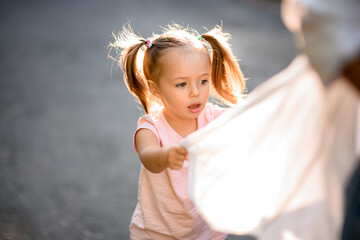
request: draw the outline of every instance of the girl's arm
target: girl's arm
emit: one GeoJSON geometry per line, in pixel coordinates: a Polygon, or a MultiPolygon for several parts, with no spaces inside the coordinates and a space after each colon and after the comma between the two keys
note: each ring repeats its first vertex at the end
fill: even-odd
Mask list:
{"type": "Polygon", "coordinates": [[[176,170],[181,169],[182,165],[187,156],[187,150],[182,146],[178,145],[166,148],[160,146],[160,144],[157,138],[153,132],[148,129],[144,128],[137,131],[135,138],[135,142],[140,160],[147,170],[153,173],[159,173],[168,167],[176,170]]]}

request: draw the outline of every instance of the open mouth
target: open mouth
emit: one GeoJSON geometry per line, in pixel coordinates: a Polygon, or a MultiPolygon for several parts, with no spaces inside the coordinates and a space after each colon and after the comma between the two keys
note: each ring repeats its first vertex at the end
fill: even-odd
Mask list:
{"type": "Polygon", "coordinates": [[[199,112],[201,108],[201,104],[199,103],[195,104],[193,104],[189,106],[188,107],[189,110],[193,113],[198,113],[199,112]]]}

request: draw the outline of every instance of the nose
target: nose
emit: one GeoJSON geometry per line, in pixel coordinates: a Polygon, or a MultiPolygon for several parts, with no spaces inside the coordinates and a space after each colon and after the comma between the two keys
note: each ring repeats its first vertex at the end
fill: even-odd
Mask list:
{"type": "Polygon", "coordinates": [[[200,91],[199,90],[199,86],[196,85],[198,84],[192,84],[190,87],[189,91],[190,91],[189,95],[191,96],[189,97],[195,97],[199,96],[200,91]]]}

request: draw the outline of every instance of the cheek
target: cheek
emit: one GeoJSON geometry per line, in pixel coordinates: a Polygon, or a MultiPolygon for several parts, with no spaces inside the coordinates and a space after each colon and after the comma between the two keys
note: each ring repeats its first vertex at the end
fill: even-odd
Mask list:
{"type": "Polygon", "coordinates": [[[184,98],[182,91],[177,91],[177,89],[175,89],[175,91],[172,89],[162,89],[162,91],[160,93],[162,101],[167,103],[170,104],[176,104],[180,100],[184,98]]]}
{"type": "Polygon", "coordinates": [[[211,90],[210,85],[208,85],[202,89],[203,96],[205,97],[205,96],[209,97],[211,90]]]}

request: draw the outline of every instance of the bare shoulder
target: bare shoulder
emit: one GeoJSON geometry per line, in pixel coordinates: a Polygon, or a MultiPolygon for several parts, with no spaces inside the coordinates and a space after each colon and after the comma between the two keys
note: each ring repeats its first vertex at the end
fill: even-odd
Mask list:
{"type": "Polygon", "coordinates": [[[140,152],[144,149],[148,147],[160,147],[160,144],[158,139],[154,132],[151,131],[151,130],[144,128],[138,130],[135,136],[135,143],[137,147],[138,152],[140,152]]]}

